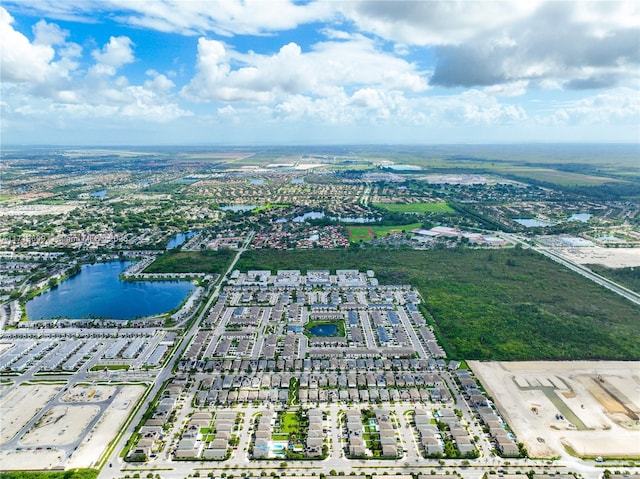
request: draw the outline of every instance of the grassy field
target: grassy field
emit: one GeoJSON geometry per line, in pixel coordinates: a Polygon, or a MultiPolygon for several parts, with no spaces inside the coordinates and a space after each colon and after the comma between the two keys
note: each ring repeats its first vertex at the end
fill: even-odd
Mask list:
{"type": "Polygon", "coordinates": [[[443,345],[454,358],[487,360],[596,359],[637,359],[640,355],[640,338],[637,333],[637,319],[640,315],[640,308],[592,282],[529,250],[479,250],[461,249],[420,251],[349,248],[344,250],[273,251],[269,250],[248,251],[240,258],[237,268],[243,271],[251,269],[361,269],[373,269],[382,284],[412,284],[419,289],[433,318],[435,327],[443,345]]]}
{"type": "Polygon", "coordinates": [[[276,208],[285,208],[291,206],[287,204],[266,204],[268,205],[261,206],[251,210],[252,213],[257,214],[262,212],[265,211],[276,208]]]}
{"type": "Polygon", "coordinates": [[[203,251],[168,251],[160,256],[144,270],[144,273],[189,273],[193,272],[212,273],[223,273],[229,265],[235,255],[235,251],[227,250],[212,251],[207,250],[203,251]]]}
{"type": "Polygon", "coordinates": [[[539,181],[565,187],[581,187],[598,186],[620,180],[638,181],[637,161],[639,148],[637,144],[574,144],[468,145],[435,145],[415,147],[404,147],[390,146],[356,151],[369,159],[383,159],[405,164],[417,165],[427,169],[444,171],[454,169],[458,171],[462,168],[468,173],[476,172],[486,174],[507,175],[527,180],[539,181]]]}
{"type": "Polygon", "coordinates": [[[422,223],[411,223],[413,224],[403,225],[381,226],[373,226],[372,229],[375,235],[380,236],[385,236],[392,233],[396,233],[409,232],[414,229],[422,227],[422,223]]]}
{"type": "Polygon", "coordinates": [[[387,236],[388,234],[395,233],[409,232],[414,229],[422,227],[422,223],[414,223],[406,225],[378,226],[350,226],[347,228],[349,240],[353,242],[366,241],[373,239],[375,237],[387,236]]]}
{"type": "Polygon", "coordinates": [[[454,210],[444,202],[438,202],[434,203],[410,203],[406,204],[402,203],[374,203],[374,206],[388,210],[388,211],[406,213],[454,213],[454,210]]]}
{"type": "Polygon", "coordinates": [[[371,240],[374,236],[374,232],[370,226],[347,226],[348,237],[350,241],[355,242],[371,240]]]}
{"type": "Polygon", "coordinates": [[[300,434],[300,425],[297,414],[294,412],[286,412],[281,417],[281,432],[288,434],[300,434]]]}
{"type": "Polygon", "coordinates": [[[115,365],[111,364],[113,365],[97,365],[93,366],[88,370],[93,371],[100,371],[105,370],[105,369],[110,371],[113,370],[129,370],[131,366],[130,365],[122,364],[115,365]]]}

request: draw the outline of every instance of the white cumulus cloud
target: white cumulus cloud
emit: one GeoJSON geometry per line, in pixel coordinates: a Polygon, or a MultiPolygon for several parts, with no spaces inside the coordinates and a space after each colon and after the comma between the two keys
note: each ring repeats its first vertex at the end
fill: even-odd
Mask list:
{"type": "Polygon", "coordinates": [[[229,49],[220,41],[200,38],[198,42],[197,74],[183,90],[185,97],[198,101],[251,101],[272,102],[285,95],[302,94],[325,96],[333,94],[335,87],[348,88],[362,86],[374,86],[388,90],[396,90],[418,92],[428,89],[426,79],[413,64],[390,54],[378,51],[370,40],[360,37],[356,40],[335,42],[331,41],[314,44],[309,52],[303,52],[299,45],[292,42],[282,46],[278,52],[272,55],[264,55],[251,52],[242,54],[229,49]],[[232,69],[232,63],[242,65],[232,69]]]}
{"type": "Polygon", "coordinates": [[[133,43],[129,37],[123,36],[115,37],[111,36],[108,44],[105,44],[101,50],[93,50],[92,55],[97,62],[92,69],[93,73],[108,75],[114,75],[119,68],[135,60],[132,47],[133,43]]]}
{"type": "Polygon", "coordinates": [[[640,117],[640,97],[637,91],[625,87],[612,89],[571,102],[564,102],[543,115],[539,115],[535,118],[539,123],[559,125],[568,124],[598,125],[623,124],[637,124],[640,117]]]}
{"type": "Polygon", "coordinates": [[[55,76],[66,74],[55,61],[56,52],[52,45],[62,43],[67,34],[59,29],[55,29],[45,22],[39,22],[35,28],[36,34],[36,42],[32,43],[27,37],[13,28],[14,19],[4,8],[0,7],[0,49],[2,53],[0,57],[0,64],[1,78],[3,82],[29,82],[40,83],[51,80],[55,76]]]}

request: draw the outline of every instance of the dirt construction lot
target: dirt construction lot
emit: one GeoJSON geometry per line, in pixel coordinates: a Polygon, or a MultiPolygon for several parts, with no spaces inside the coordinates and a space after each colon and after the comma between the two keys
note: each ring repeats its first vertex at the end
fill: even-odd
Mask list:
{"type": "Polygon", "coordinates": [[[3,470],[34,469],[45,469],[55,467],[91,467],[96,465],[110,443],[116,436],[145,391],[145,385],[77,385],[62,395],[60,402],[56,404],[50,400],[63,386],[39,385],[31,385],[17,388],[2,400],[2,438],[11,438],[41,409],[45,409],[42,417],[25,433],[19,438],[18,447],[4,448],[0,451],[0,462],[3,470]]]}
{"type": "Polygon", "coordinates": [[[640,266],[640,248],[606,248],[595,246],[593,247],[567,248],[554,248],[554,252],[578,264],[600,264],[612,268],[633,267],[640,266]]]}
{"type": "Polygon", "coordinates": [[[2,419],[0,422],[0,443],[4,443],[8,441],[21,430],[35,414],[47,404],[63,386],[59,385],[38,384],[21,386],[16,388],[0,400],[0,409],[2,412],[2,419]]]}
{"type": "Polygon", "coordinates": [[[524,443],[532,457],[555,457],[571,453],[579,456],[640,457],[640,362],[595,362],[587,361],[565,362],[485,362],[469,361],[469,365],[489,394],[519,440],[524,443]]]}
{"type": "Polygon", "coordinates": [[[20,442],[25,445],[37,445],[45,444],[52,445],[59,445],[68,444],[80,438],[91,421],[100,411],[98,407],[94,406],[57,406],[48,410],[35,427],[22,437],[20,442]]]}
{"type": "Polygon", "coordinates": [[[67,468],[76,467],[91,467],[95,465],[107,448],[109,444],[116,436],[146,389],[142,386],[123,386],[96,425],[89,433],[79,447],[66,464],[67,468]]]}

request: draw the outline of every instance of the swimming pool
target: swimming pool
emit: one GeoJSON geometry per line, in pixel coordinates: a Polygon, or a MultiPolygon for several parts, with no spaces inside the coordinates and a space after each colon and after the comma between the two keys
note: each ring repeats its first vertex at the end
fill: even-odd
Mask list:
{"type": "Polygon", "coordinates": [[[272,447],[273,450],[276,451],[281,451],[285,449],[285,446],[284,446],[280,444],[274,444],[272,447]]]}

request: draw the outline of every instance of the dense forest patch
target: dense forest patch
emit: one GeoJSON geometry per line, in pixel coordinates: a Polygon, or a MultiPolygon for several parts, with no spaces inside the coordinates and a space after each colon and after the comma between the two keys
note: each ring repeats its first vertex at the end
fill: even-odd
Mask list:
{"type": "Polygon", "coordinates": [[[144,273],[192,273],[196,272],[205,273],[216,273],[221,274],[225,272],[234,257],[235,252],[231,250],[225,250],[213,251],[209,250],[197,251],[187,251],[169,250],[160,256],[144,270],[144,273]]]}
{"type": "Polygon", "coordinates": [[[640,315],[639,307],[532,250],[509,249],[501,250],[477,250],[461,248],[423,251],[355,248],[338,250],[294,250],[288,251],[254,250],[245,252],[235,267],[242,271],[253,269],[331,269],[373,269],[382,284],[412,284],[421,292],[438,333],[450,356],[457,358],[489,360],[596,359],[637,359],[640,355],[640,338],[637,333],[637,319],[640,315]]]}

